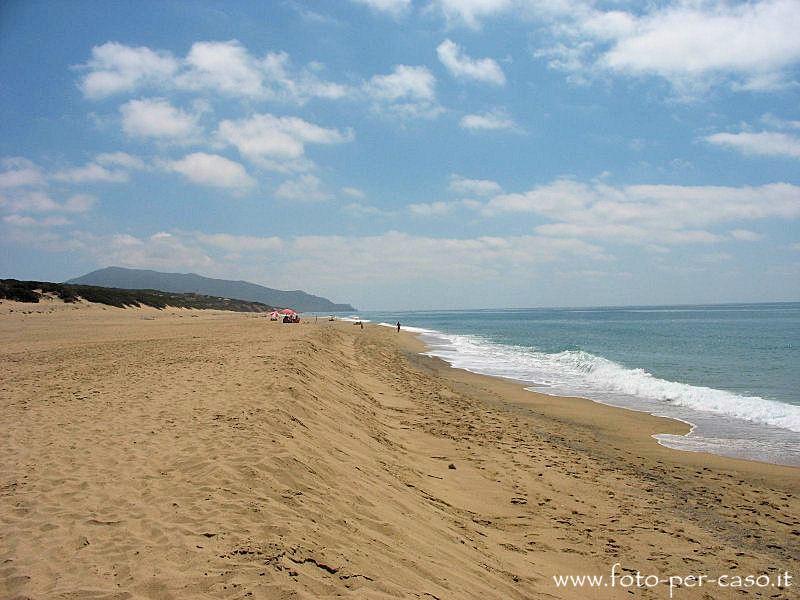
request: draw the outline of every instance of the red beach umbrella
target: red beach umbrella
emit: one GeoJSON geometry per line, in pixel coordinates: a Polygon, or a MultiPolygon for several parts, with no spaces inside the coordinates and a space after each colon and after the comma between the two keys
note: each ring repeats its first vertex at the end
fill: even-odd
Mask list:
{"type": "Polygon", "coordinates": [[[297,314],[296,311],[293,310],[289,308],[286,308],[278,312],[282,315],[287,315],[291,316],[297,314]]]}

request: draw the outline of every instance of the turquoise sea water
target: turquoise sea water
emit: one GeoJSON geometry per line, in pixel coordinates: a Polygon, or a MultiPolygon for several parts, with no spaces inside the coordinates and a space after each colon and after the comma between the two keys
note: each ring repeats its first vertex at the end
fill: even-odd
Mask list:
{"type": "Polygon", "coordinates": [[[363,312],[359,316],[374,322],[394,323],[399,319],[405,327],[419,334],[434,354],[456,367],[480,373],[519,380],[532,389],[556,395],[577,395],[602,402],[681,419],[695,426],[690,436],[658,436],[661,443],[684,450],[701,450],[779,463],[800,465],[800,303],[773,303],[701,306],[393,312],[363,312]]]}

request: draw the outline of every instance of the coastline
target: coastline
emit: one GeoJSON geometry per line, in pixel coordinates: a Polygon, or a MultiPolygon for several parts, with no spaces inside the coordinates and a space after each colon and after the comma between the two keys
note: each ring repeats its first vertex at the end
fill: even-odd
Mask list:
{"type": "MultiPolygon", "coordinates": [[[[29,315],[0,310],[1,358],[6,368],[0,398],[9,427],[0,449],[5,470],[0,498],[1,552],[0,594],[4,597],[297,598],[339,597],[506,598],[669,598],[666,584],[646,589],[556,587],[553,575],[608,574],[612,566],[659,576],[777,574],[796,565],[800,552],[800,481],[798,469],[666,448],[650,436],[654,432],[687,430],[683,423],[576,398],[554,399],[512,382],[453,369],[441,360],[419,355],[422,345],[412,335],[370,325],[363,330],[345,322],[283,325],[252,315],[190,310],[104,309],[89,307],[48,307],[29,315]]],[[[739,598],[741,590],[681,586],[675,598],[739,598]]],[[[751,597],[796,597],[795,589],[747,589],[751,597]]]]}
{"type": "MultiPolygon", "coordinates": [[[[665,379],[642,368],[626,366],[597,354],[570,351],[546,353],[512,338],[509,329],[497,331],[500,340],[467,317],[476,334],[465,333],[463,323],[452,324],[460,334],[450,331],[447,321],[431,326],[405,328],[427,345],[424,354],[442,359],[455,368],[474,373],[517,382],[530,391],[555,398],[580,397],[601,404],[679,421],[688,425],[690,430],[681,434],[666,433],[654,435],[659,443],[674,450],[704,452],[735,458],[796,467],[800,467],[800,455],[797,443],[800,424],[800,406],[793,403],[759,397],[757,393],[739,393],[731,391],[742,384],[741,377],[726,383],[718,379],[713,388],[706,382],[681,383],[679,378],[665,379]]],[[[544,345],[554,345],[549,332],[544,331],[544,345]]],[[[636,356],[630,355],[626,364],[641,365],[636,356]]],[[[691,370],[700,366],[684,360],[684,367],[691,370]]],[[[764,383],[764,375],[759,371],[753,375],[764,383]]]]}
{"type": "Polygon", "coordinates": [[[800,468],[796,466],[779,464],[745,458],[732,457],[699,450],[681,450],[662,443],[656,436],[663,434],[667,435],[684,436],[692,432],[693,424],[674,417],[660,416],[642,410],[609,404],[588,398],[550,394],[531,389],[528,383],[507,378],[486,375],[454,367],[441,358],[423,355],[429,349],[416,333],[404,332],[400,338],[409,360],[433,374],[478,390],[492,391],[484,397],[496,406],[508,405],[509,410],[527,411],[530,415],[562,420],[581,429],[596,428],[604,434],[626,440],[653,458],[666,459],[682,456],[686,465],[699,466],[712,464],[716,467],[750,472],[771,471],[773,467],[780,476],[793,473],[800,478],[800,468]]]}

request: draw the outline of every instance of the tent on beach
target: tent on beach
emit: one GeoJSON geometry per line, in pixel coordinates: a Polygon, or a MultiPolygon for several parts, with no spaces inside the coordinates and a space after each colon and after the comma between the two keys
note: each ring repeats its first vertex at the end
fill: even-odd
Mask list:
{"type": "Polygon", "coordinates": [[[299,313],[290,308],[286,308],[278,312],[283,316],[282,323],[300,323],[300,318],[299,313]]]}

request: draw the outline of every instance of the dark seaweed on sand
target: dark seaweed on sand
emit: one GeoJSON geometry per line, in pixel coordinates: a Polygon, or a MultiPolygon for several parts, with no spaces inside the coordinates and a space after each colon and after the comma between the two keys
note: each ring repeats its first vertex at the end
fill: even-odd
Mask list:
{"type": "Polygon", "coordinates": [[[83,285],[68,284],[34,281],[21,281],[13,279],[1,279],[0,284],[0,298],[29,303],[38,303],[43,294],[53,294],[65,302],[71,303],[82,299],[91,302],[124,308],[125,307],[149,306],[161,309],[168,307],[227,310],[241,312],[265,312],[275,310],[264,303],[189,293],[172,293],[155,290],[132,290],[83,285]]]}

